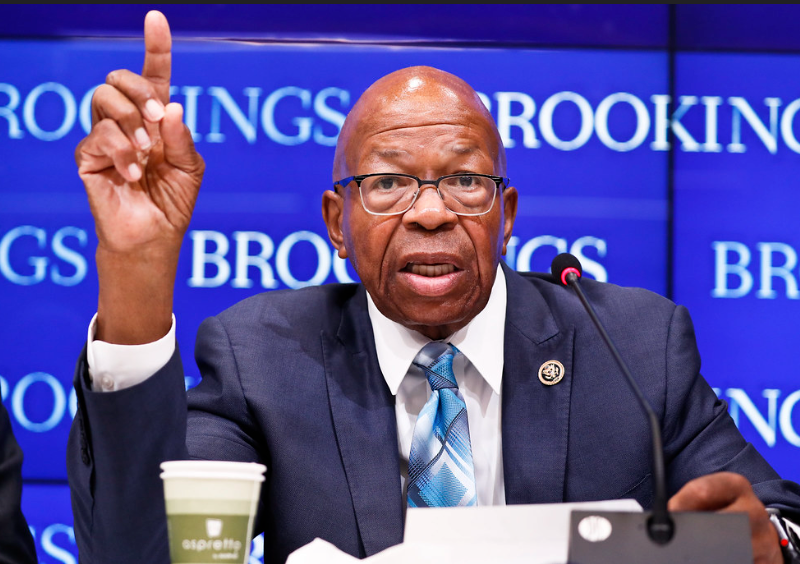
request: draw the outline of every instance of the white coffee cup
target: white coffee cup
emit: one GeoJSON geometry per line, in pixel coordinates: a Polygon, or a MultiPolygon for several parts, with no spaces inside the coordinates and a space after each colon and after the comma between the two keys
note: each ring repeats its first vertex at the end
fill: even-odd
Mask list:
{"type": "Polygon", "coordinates": [[[266,467],[262,464],[220,461],[186,460],[163,462],[161,466],[169,533],[171,560],[173,564],[245,564],[248,560],[255,516],[266,467]]]}

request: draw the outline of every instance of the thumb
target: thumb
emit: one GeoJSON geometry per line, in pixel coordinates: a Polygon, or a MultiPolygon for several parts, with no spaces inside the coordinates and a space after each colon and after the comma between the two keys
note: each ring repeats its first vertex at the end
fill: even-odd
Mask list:
{"type": "Polygon", "coordinates": [[[191,133],[187,126],[183,122],[183,107],[177,103],[168,103],[165,108],[165,115],[159,125],[159,132],[164,145],[164,156],[166,161],[173,166],[186,172],[191,172],[198,167],[200,158],[195,149],[191,133]]]}
{"type": "Polygon", "coordinates": [[[754,496],[749,481],[743,476],[728,472],[720,472],[699,477],[688,482],[669,500],[668,507],[669,511],[717,511],[722,510],[734,504],[743,497],[754,496]]]}

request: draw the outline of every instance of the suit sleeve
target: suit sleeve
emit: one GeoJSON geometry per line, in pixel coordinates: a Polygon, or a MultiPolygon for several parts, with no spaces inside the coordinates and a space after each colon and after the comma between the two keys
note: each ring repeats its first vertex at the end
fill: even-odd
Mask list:
{"type": "MultiPolygon", "coordinates": [[[[177,348],[169,362],[157,373],[140,384],[114,392],[93,392],[89,384],[85,352],[78,363],[75,380],[78,410],[70,433],[67,462],[75,523],[75,533],[82,564],[130,563],[169,564],[169,554],[165,507],[159,465],[166,460],[199,459],[245,461],[262,461],[254,437],[258,431],[251,420],[238,374],[233,348],[221,322],[210,317],[199,328],[195,354],[203,380],[186,395],[182,365],[177,348]]],[[[261,532],[257,520],[255,532],[261,532]]]]}
{"type": "MultiPolygon", "coordinates": [[[[186,441],[189,457],[194,459],[221,460],[262,463],[269,467],[263,433],[252,415],[239,374],[239,368],[234,351],[238,348],[231,341],[224,324],[216,316],[205,320],[200,326],[195,347],[195,357],[202,376],[200,383],[188,392],[188,428],[186,441]]],[[[253,534],[257,535],[263,532],[265,495],[262,488],[253,534]]],[[[258,343],[246,343],[245,347],[258,347],[258,343]]]]}
{"type": "Polygon", "coordinates": [[[765,505],[776,507],[789,516],[800,517],[800,486],[779,476],[753,446],[744,439],[727,411],[727,403],[719,399],[700,373],[700,358],[697,350],[693,326],[687,310],[682,306],[676,306],[670,323],[666,351],[667,382],[663,428],[669,492],[674,494],[687,482],[699,476],[721,471],[735,472],[744,475],[753,485],[755,493],[765,505]]]}
{"type": "Polygon", "coordinates": [[[75,534],[82,564],[104,563],[133,564],[170,564],[165,511],[159,465],[164,460],[186,459],[186,398],[182,366],[177,348],[171,359],[161,370],[141,384],[115,392],[92,392],[89,384],[85,349],[78,362],[74,381],[78,402],[78,408],[70,433],[67,452],[67,467],[72,499],[75,534]]]}
{"type": "Polygon", "coordinates": [[[33,564],[37,562],[34,542],[27,524],[21,510],[21,499],[22,485],[21,470],[23,459],[23,454],[13,434],[8,414],[4,407],[0,403],[0,564],[33,564]]]}
{"type": "MultiPolygon", "coordinates": [[[[187,443],[189,456],[198,459],[223,460],[264,463],[261,432],[252,416],[239,375],[239,369],[234,352],[235,348],[223,323],[216,316],[205,320],[200,326],[195,348],[196,361],[202,375],[200,383],[188,392],[189,412],[187,443]]],[[[258,347],[258,343],[245,343],[247,347],[258,347]]]]}

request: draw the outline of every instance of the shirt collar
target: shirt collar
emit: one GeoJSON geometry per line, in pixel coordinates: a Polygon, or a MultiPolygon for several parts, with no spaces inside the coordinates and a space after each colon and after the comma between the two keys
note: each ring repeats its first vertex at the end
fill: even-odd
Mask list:
{"type": "MultiPolygon", "coordinates": [[[[506,281],[502,269],[499,265],[488,303],[485,308],[464,327],[445,340],[455,346],[465,355],[495,392],[499,395],[502,377],[504,353],[504,336],[507,295],[506,281]]],[[[367,293],[369,315],[373,331],[379,365],[391,393],[395,395],[413,360],[421,348],[430,341],[427,337],[387,318],[376,307],[369,293],[367,293]]]]}

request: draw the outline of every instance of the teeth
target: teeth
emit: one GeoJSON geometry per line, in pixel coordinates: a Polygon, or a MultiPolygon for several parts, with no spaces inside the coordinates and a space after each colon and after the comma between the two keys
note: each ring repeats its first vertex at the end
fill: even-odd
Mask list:
{"type": "Polygon", "coordinates": [[[449,274],[455,271],[455,267],[451,264],[441,264],[433,265],[413,264],[410,264],[410,271],[414,274],[429,277],[435,277],[449,274]]]}

